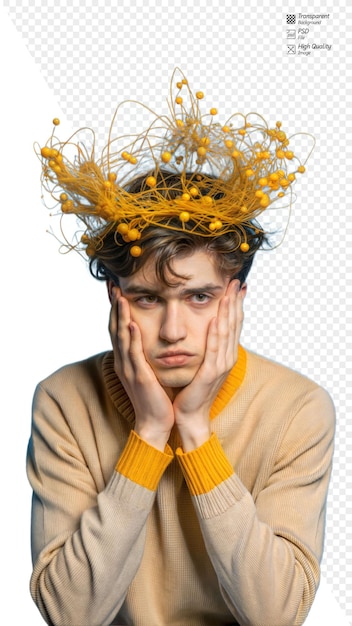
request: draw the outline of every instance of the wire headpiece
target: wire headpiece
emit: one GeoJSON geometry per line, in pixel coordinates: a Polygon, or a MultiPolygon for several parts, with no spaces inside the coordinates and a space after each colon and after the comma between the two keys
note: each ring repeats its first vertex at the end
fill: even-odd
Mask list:
{"type": "Polygon", "coordinates": [[[53,119],[54,130],[47,144],[38,151],[42,164],[42,185],[58,205],[60,215],[75,214],[81,223],[80,236],[76,244],[71,244],[66,240],[68,247],[82,249],[91,257],[101,246],[107,233],[114,232],[117,245],[129,245],[130,255],[137,257],[143,252],[143,231],[151,225],[178,231],[182,230],[206,237],[216,237],[229,232],[241,233],[237,244],[244,253],[249,250],[246,233],[255,226],[260,231],[257,219],[268,207],[282,206],[282,200],[291,208],[293,187],[297,175],[305,172],[305,166],[291,149],[290,140],[279,121],[274,127],[269,127],[263,118],[255,112],[245,115],[236,112],[222,125],[217,120],[218,109],[212,108],[202,115],[200,105],[204,97],[203,91],[192,92],[184,75],[177,68],[173,73],[170,90],[169,116],[154,115],[153,121],[144,132],[130,136],[113,137],[113,132],[120,108],[125,102],[117,107],[111,125],[107,144],[99,159],[95,158],[95,134],[91,129],[81,129],[63,143],[54,135],[59,119],[53,119]],[[91,134],[91,146],[79,140],[79,133],[83,130],[91,134]],[[172,174],[177,176],[178,186],[170,191],[167,178],[172,174]],[[142,176],[143,180],[137,191],[133,191],[133,181],[142,176]],[[176,80],[176,72],[180,73],[180,80],[176,80]]]}

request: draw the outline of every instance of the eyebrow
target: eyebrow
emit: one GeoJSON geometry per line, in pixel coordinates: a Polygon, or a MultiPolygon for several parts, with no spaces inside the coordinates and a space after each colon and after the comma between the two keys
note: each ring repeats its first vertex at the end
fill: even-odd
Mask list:
{"type": "MultiPolygon", "coordinates": [[[[190,295],[197,293],[211,292],[214,293],[221,291],[225,287],[222,285],[217,285],[213,283],[205,283],[207,284],[186,288],[181,290],[179,295],[185,296],[190,295]]],[[[143,294],[160,295],[163,293],[160,289],[147,286],[139,285],[134,285],[133,284],[126,286],[123,290],[124,294],[128,295],[137,294],[143,294]]]]}

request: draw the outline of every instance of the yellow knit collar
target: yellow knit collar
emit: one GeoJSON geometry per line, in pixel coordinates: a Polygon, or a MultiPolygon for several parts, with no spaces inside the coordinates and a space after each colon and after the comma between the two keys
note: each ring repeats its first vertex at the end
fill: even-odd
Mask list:
{"type": "MultiPolygon", "coordinates": [[[[238,357],[237,361],[222,386],[211,408],[210,415],[210,419],[214,419],[224,408],[240,387],[245,377],[247,357],[245,349],[239,345],[238,357]]],[[[116,376],[114,369],[114,359],[113,352],[107,352],[103,361],[103,375],[109,393],[116,407],[125,419],[132,423],[134,422],[134,414],[133,407],[123,386],[116,376]]]]}
{"type": "Polygon", "coordinates": [[[239,346],[237,362],[230,372],[218,393],[218,394],[212,405],[210,413],[210,419],[214,419],[224,408],[240,387],[245,377],[247,357],[245,349],[241,346],[239,346]]]}

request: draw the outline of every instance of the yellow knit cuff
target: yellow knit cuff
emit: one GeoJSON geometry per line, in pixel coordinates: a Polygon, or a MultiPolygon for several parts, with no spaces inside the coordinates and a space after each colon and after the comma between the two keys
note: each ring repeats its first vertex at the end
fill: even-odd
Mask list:
{"type": "Polygon", "coordinates": [[[233,467],[226,456],[216,435],[213,433],[208,441],[198,448],[186,453],[179,447],[176,451],[177,458],[180,464],[186,481],[191,494],[195,496],[207,493],[231,476],[234,472],[233,467]]]}
{"type": "Polygon", "coordinates": [[[139,437],[136,432],[132,430],[129,436],[128,440],[115,469],[121,474],[132,481],[150,490],[155,491],[162,476],[166,468],[170,464],[174,457],[172,450],[168,444],[163,452],[153,447],[139,437]]]}

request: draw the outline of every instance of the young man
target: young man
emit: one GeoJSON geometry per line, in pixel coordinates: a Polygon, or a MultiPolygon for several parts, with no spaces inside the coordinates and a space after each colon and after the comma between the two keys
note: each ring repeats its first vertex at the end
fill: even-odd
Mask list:
{"type": "Polygon", "coordinates": [[[295,159],[279,123],[274,130],[242,120],[242,125],[219,125],[200,116],[198,102],[204,94],[191,95],[184,78],[177,86],[190,97],[191,108],[186,110],[180,95],[161,141],[156,142],[154,125],[127,149],[112,153],[112,142],[99,163],[78,145],[78,158],[71,164],[65,156],[66,144],[51,143],[42,150],[44,183],[57,196],[63,213],[76,213],[87,228],[81,240],[89,256],[92,275],[106,281],[111,304],[110,329],[113,350],[61,369],[39,385],[34,399],[33,428],[28,454],[28,473],[33,489],[32,545],[34,568],[31,584],[32,595],[47,623],[57,626],[190,626],[194,625],[291,626],[302,624],[312,603],[319,580],[319,567],[323,546],[326,497],[331,467],[335,415],[328,393],[303,376],[245,350],[240,343],[246,280],[255,252],[267,239],[255,217],[276,199],[284,196],[302,167],[290,168],[295,159]],[[143,164],[151,154],[154,166],[127,177],[125,167],[143,164]]]}

